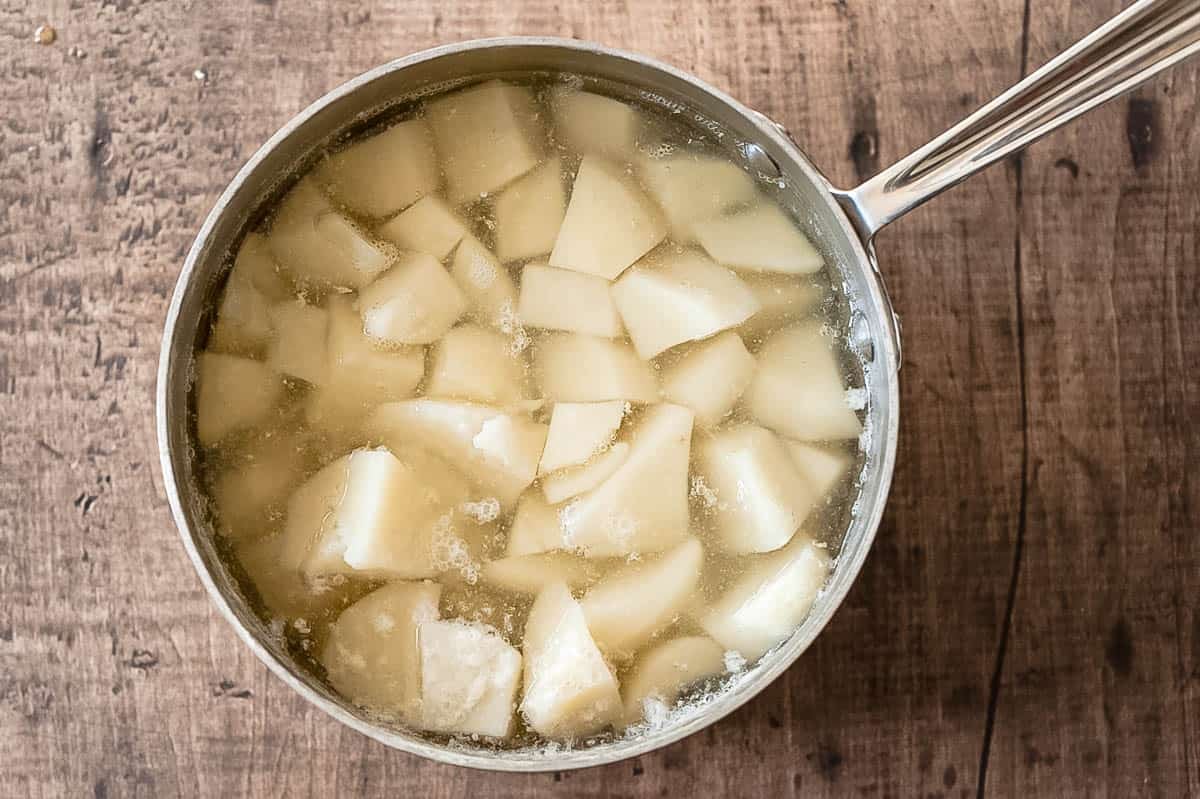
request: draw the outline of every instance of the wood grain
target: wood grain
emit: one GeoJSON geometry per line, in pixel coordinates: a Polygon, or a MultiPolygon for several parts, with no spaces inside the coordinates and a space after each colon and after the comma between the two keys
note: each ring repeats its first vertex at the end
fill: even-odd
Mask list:
{"type": "Polygon", "coordinates": [[[162,498],[152,421],[155,362],[168,295],[198,223],[246,156],[289,117],[329,88],[381,61],[439,43],[508,32],[576,36],[650,53],[700,75],[784,123],[838,184],[850,184],[926,140],[1116,11],[1119,2],[989,2],[732,2],[405,2],[44,3],[40,8],[0,0],[0,674],[0,796],[289,796],[382,793],[423,796],[739,796],[1200,795],[1200,482],[1193,467],[1200,454],[1200,316],[1198,67],[1187,65],[979,177],[884,233],[878,249],[906,330],[900,469],[877,545],[847,602],[810,652],[754,702],[706,732],[641,759],[578,773],[506,777],[443,767],[385,749],[311,709],[260,666],[211,608],[181,550],[162,498]],[[45,21],[59,29],[53,46],[34,45],[32,31],[45,21]]]}

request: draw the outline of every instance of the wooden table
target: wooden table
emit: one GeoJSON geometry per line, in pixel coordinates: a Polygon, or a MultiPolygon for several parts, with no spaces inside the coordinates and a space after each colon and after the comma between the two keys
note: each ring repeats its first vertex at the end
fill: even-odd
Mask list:
{"type": "Polygon", "coordinates": [[[210,605],[183,552],[165,506],[152,421],[156,360],[167,299],[194,231],[224,185],[262,140],[315,97],[374,64],[438,43],[509,32],[576,36],[646,52],[694,72],[785,124],[840,185],[865,177],[971,110],[1118,10],[1118,0],[685,2],[624,3],[614,0],[411,2],[382,6],[337,0],[163,3],[0,0],[0,796],[335,796],[386,792],[392,796],[940,796],[1200,796],[1200,420],[1200,115],[1197,62],[1178,69],[966,185],[882,234],[879,253],[905,326],[904,413],[895,488],[875,549],[848,600],[808,655],[755,701],[715,727],[653,755],[581,773],[506,777],[443,767],[386,749],[316,712],[259,664],[210,605]],[[48,21],[59,31],[55,44],[34,44],[34,28],[48,21]]]}

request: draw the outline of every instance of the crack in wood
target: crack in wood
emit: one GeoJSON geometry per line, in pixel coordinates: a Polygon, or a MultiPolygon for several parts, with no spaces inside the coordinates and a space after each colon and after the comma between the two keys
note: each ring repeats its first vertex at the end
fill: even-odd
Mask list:
{"type": "MultiPolygon", "coordinates": [[[[986,796],[988,768],[1004,671],[1023,559],[1028,515],[1029,457],[1029,411],[1023,299],[1022,228],[1024,155],[1019,152],[1013,160],[1015,189],[1014,194],[1015,225],[1014,238],[1014,262],[1016,333],[1018,364],[1018,389],[1021,438],[1020,487],[1018,505],[1018,519],[1004,612],[991,680],[978,768],[977,797],[981,799],[986,796]]],[[[1022,22],[1020,66],[1020,79],[1028,74],[1031,1],[1024,0],[1022,22]]]]}

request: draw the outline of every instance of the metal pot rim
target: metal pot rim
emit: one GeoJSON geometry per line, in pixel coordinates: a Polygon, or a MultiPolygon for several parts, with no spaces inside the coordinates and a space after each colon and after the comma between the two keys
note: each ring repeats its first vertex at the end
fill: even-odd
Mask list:
{"type": "Polygon", "coordinates": [[[874,253],[862,245],[854,227],[835,199],[829,184],[778,124],[696,77],[652,58],[571,38],[511,36],[471,40],[432,48],[385,63],[334,88],[289,120],[255,152],[225,188],[195,238],[179,275],[166,318],[156,386],[156,424],[165,494],[185,549],[211,600],[251,650],[282,681],[329,716],[386,745],[439,762],[482,769],[517,772],[557,771],[597,766],[640,755],[681,740],[728,715],[767,687],[805,651],[840,606],[861,568],[878,529],[889,490],[896,455],[899,403],[896,375],[899,359],[898,342],[894,335],[875,335],[873,369],[887,371],[886,390],[871,401],[884,403],[885,423],[873,433],[882,438],[874,469],[879,473],[868,507],[854,522],[862,525],[862,535],[848,559],[843,552],[823,594],[800,629],[773,651],[745,678],[681,722],[628,739],[586,748],[562,750],[547,754],[502,750],[491,754],[439,745],[370,723],[319,694],[303,682],[244,625],[214,579],[197,546],[194,532],[183,504],[170,437],[169,402],[173,341],[179,333],[179,317],[186,289],[195,279],[197,266],[215,229],[240,186],[259,168],[263,161],[320,111],[340,99],[385,76],[420,63],[472,50],[518,47],[553,48],[592,53],[608,59],[623,60],[666,75],[705,95],[708,101],[722,104],[755,127],[757,134],[787,154],[806,180],[818,188],[849,243],[851,257],[865,273],[863,306],[885,330],[892,330],[892,310],[875,267],[874,253]]]}

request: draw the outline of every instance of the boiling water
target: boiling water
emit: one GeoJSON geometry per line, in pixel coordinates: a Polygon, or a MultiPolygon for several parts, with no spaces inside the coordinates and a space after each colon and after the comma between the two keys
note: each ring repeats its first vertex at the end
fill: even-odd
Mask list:
{"type": "MultiPolygon", "coordinates": [[[[343,610],[387,581],[376,575],[335,574],[306,579],[284,562],[279,541],[288,534],[288,501],[311,476],[356,448],[396,445],[365,423],[324,423],[311,412],[317,392],[337,392],[337,385],[314,386],[293,363],[304,355],[283,356],[278,320],[262,339],[224,336],[215,328],[206,349],[266,363],[283,387],[250,423],[235,425],[201,447],[201,475],[210,497],[220,548],[259,613],[282,635],[294,657],[322,679],[329,632],[343,610]]],[[[625,183],[661,203],[672,196],[646,183],[647,164],[715,159],[737,165],[758,196],[711,200],[722,218],[735,219],[751,205],[773,206],[780,193],[775,178],[746,170],[718,131],[694,125],[685,114],[630,100],[631,116],[600,114],[571,122],[557,104],[564,81],[539,77],[511,82],[535,97],[531,110],[516,128],[534,142],[538,167],[558,157],[563,192],[569,198],[584,155],[580,147],[601,148],[601,157],[625,183]]],[[[485,578],[488,563],[504,557],[515,510],[487,487],[474,484],[468,501],[449,513],[432,543],[441,618],[482,625],[519,650],[523,648],[524,626],[536,594],[506,589],[485,578]]],[[[742,396],[716,422],[695,424],[687,482],[690,531],[704,546],[700,577],[684,603],[634,654],[604,652],[615,679],[622,686],[656,644],[680,636],[708,636],[702,613],[768,555],[731,552],[717,518],[733,504],[754,503],[754,476],[738,482],[734,497],[711,486],[697,452],[704,440],[745,424],[777,429],[742,396]]],[[[845,345],[846,303],[827,267],[808,274],[773,274],[740,268],[734,273],[759,285],[758,297],[777,296],[789,300],[728,327],[751,353],[758,356],[777,333],[816,320],[841,370],[841,401],[862,415],[862,379],[845,345]]],[[[328,310],[337,302],[356,303],[356,291],[287,262],[288,247],[279,243],[275,209],[267,209],[260,230],[273,271],[253,284],[264,302],[250,305],[250,314],[300,300],[309,308],[328,310]]],[[[795,535],[809,537],[833,562],[850,520],[862,460],[856,435],[844,434],[815,446],[846,459],[840,474],[814,502],[795,535]]],[[[539,373],[532,367],[532,354],[555,333],[523,321],[509,300],[503,319],[488,319],[486,304],[474,303],[457,321],[494,329],[509,340],[508,355],[517,365],[522,399],[543,399],[539,373]]],[[[498,201],[502,187],[450,203],[473,237],[492,254],[501,246],[498,201]]],[[[348,181],[323,199],[371,242],[400,208],[375,215],[345,194],[348,181]]],[[[574,587],[576,599],[631,562],[655,562],[658,553],[632,551],[618,557],[587,558],[590,573],[574,587]]],[[[426,116],[428,101],[388,113],[329,150],[335,154],[401,122],[426,116]]],[[[522,690],[518,687],[512,734],[504,740],[466,736],[471,742],[492,747],[536,746],[547,740],[528,725],[520,710],[522,690]]],[[[723,670],[684,688],[684,697],[716,689],[747,662],[742,652],[718,642],[726,652],[723,670]]],[[[647,359],[658,382],[700,345],[685,340],[647,359]]],[[[651,246],[651,258],[705,251],[673,224],[666,239],[651,246]]],[[[424,350],[425,368],[411,396],[420,397],[431,388],[432,346],[373,341],[380,350],[424,350]]],[[[646,402],[630,402],[615,438],[626,441],[650,411],[646,402]]],[[[535,422],[549,423],[555,402],[504,403],[535,422]]],[[[314,168],[322,190],[339,183],[338,162],[322,154],[314,168]]],[[[548,251],[511,258],[500,267],[519,286],[524,263],[545,262],[548,251]]],[[[589,743],[622,734],[620,723],[589,730],[575,741],[589,743]]],[[[376,400],[350,397],[351,419],[365,419],[376,400]]],[[[439,164],[437,194],[453,193],[455,178],[439,164]]],[[[374,717],[396,719],[396,708],[366,707],[374,717]]],[[[537,478],[525,494],[541,494],[542,478],[537,478]]],[[[444,155],[446,149],[434,131],[433,151],[444,155]]],[[[463,287],[469,297],[492,282],[463,287]]],[[[479,180],[458,175],[458,188],[479,180]]],[[[469,282],[481,275],[458,273],[456,279],[469,282]]],[[[438,255],[451,266],[454,248],[438,255]]],[[[206,408],[201,396],[199,414],[225,412],[206,408]]],[[[393,259],[397,250],[383,244],[380,250],[393,259]]],[[[246,302],[227,312],[246,315],[246,302]]],[[[498,149],[509,145],[503,137],[491,141],[498,149]]],[[[468,108],[461,115],[476,123],[468,108]]]]}

